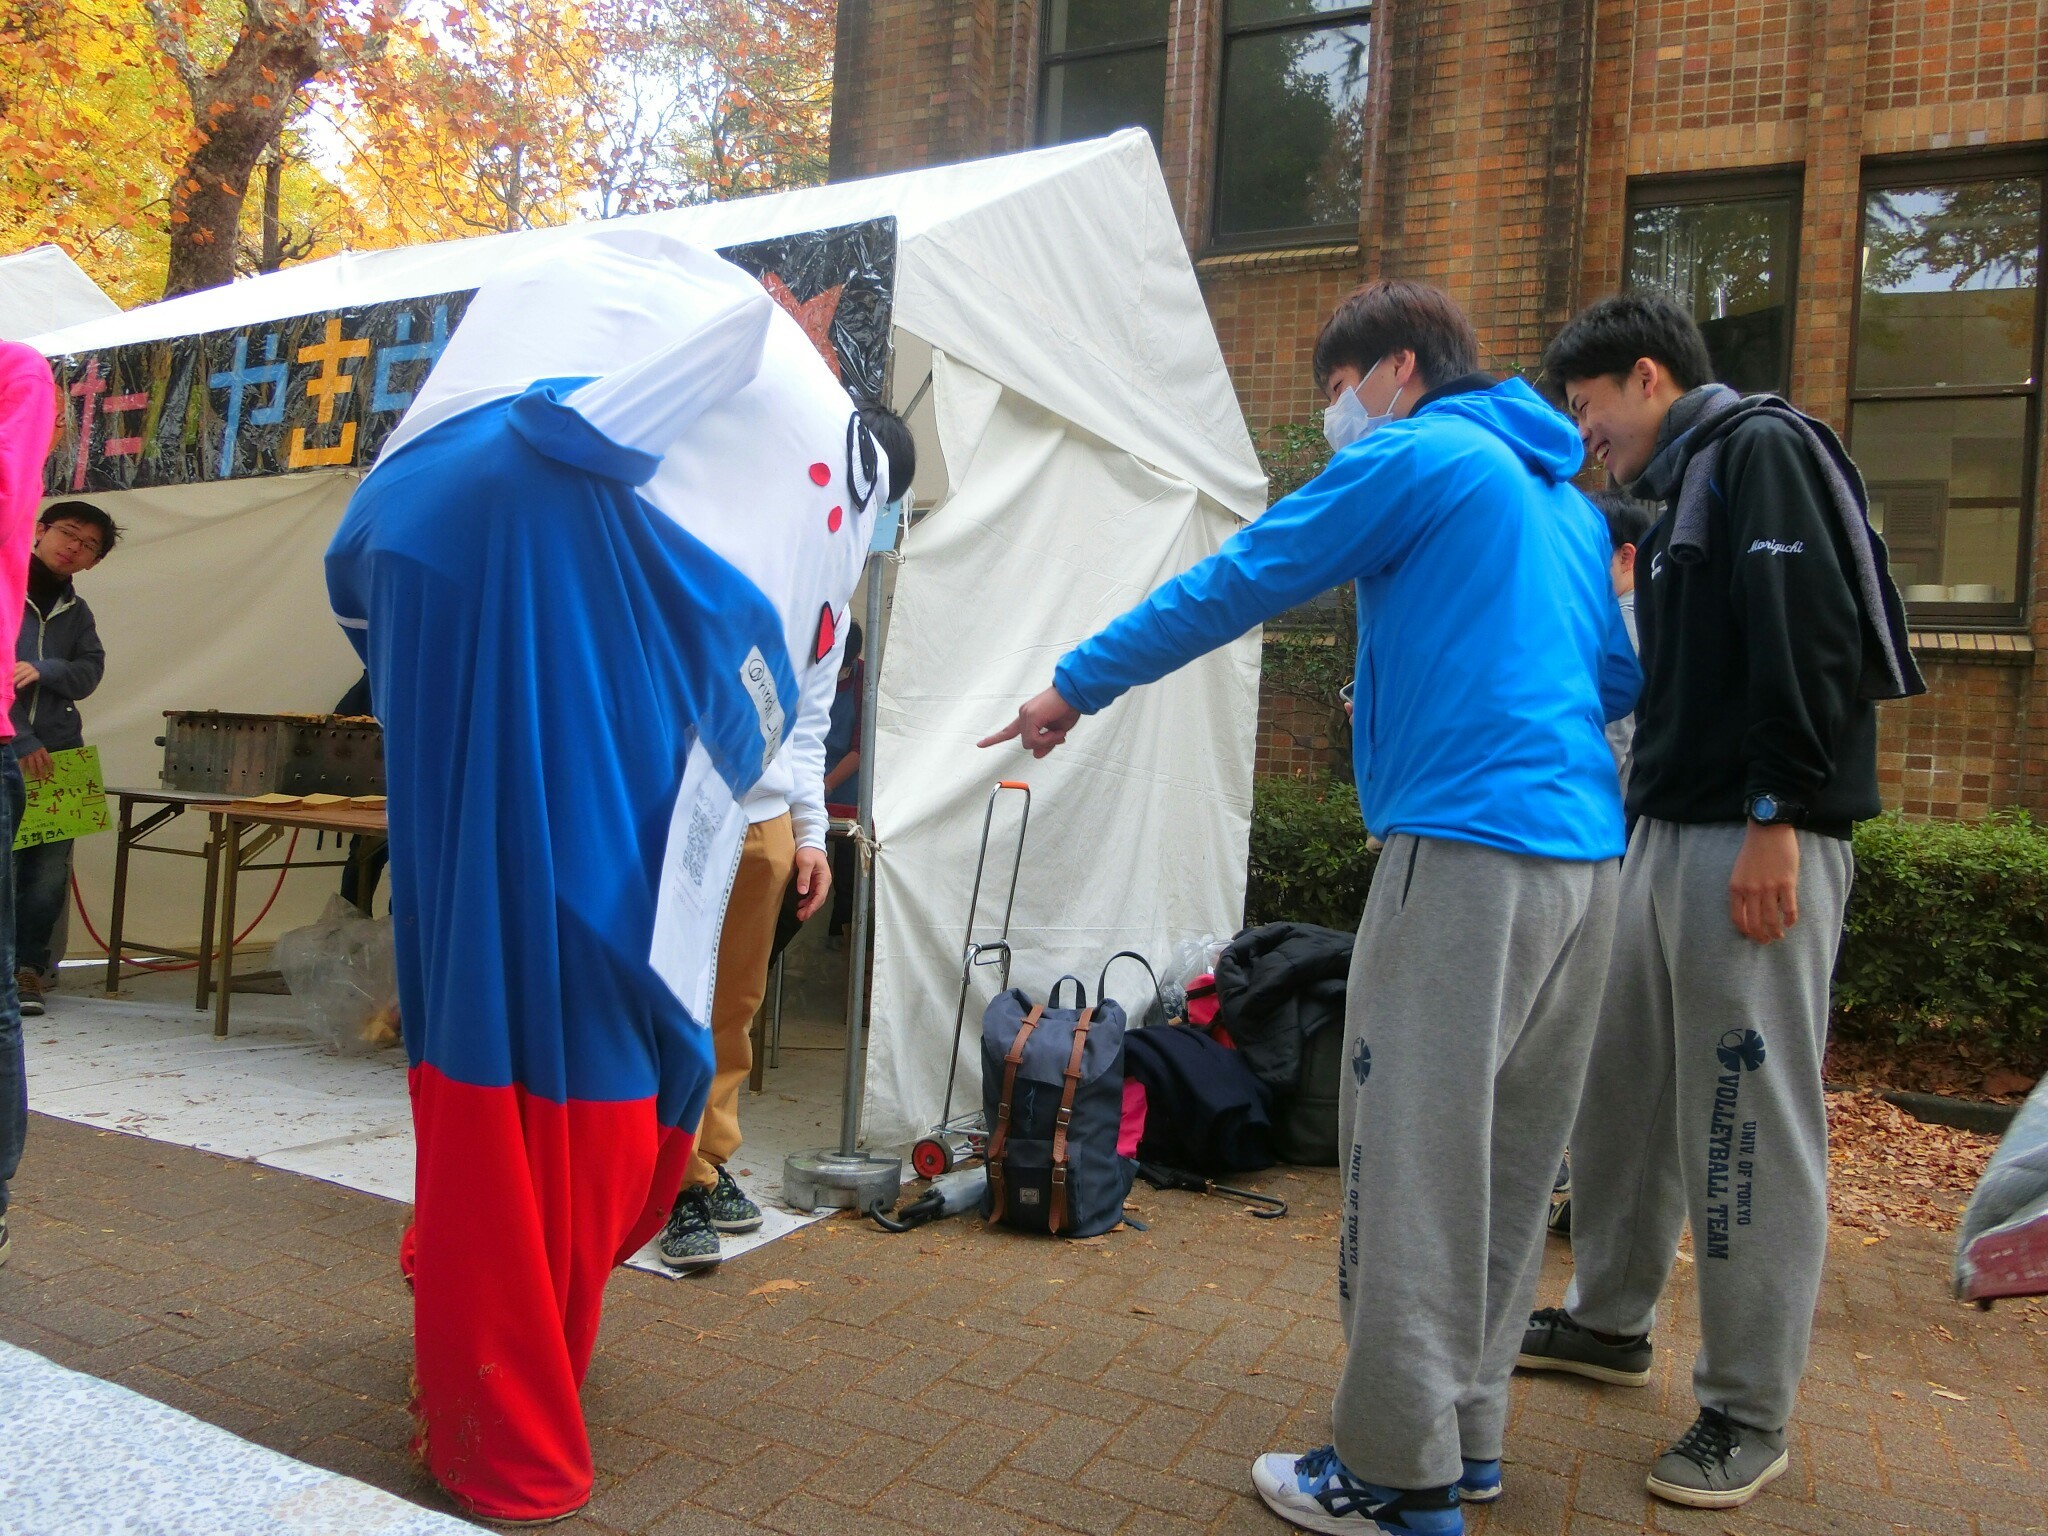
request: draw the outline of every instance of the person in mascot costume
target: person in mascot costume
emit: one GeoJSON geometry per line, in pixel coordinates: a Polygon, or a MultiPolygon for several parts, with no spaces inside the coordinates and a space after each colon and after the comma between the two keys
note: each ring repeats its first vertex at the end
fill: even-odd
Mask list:
{"type": "Polygon", "coordinates": [[[892,494],[888,462],[812,343],[752,277],[703,250],[648,230],[612,229],[561,239],[483,284],[413,406],[351,502],[326,558],[332,606],[364,657],[384,730],[399,991],[417,1145],[416,1214],[400,1253],[415,1290],[417,1448],[431,1474],[473,1513],[503,1521],[550,1521],[587,1503],[594,1469],[579,1400],[608,1273],[658,1230],[676,1195],[711,1076],[710,1003],[718,933],[745,826],[738,800],[778,751],[812,667],[832,663],[878,507],[892,494]]]}

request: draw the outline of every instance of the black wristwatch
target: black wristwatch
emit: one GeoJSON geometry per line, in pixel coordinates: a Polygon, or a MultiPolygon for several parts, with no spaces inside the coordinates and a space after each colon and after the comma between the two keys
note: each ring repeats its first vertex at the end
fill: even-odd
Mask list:
{"type": "Polygon", "coordinates": [[[1804,807],[1767,792],[1754,795],[1749,799],[1746,809],[1748,820],[1761,826],[1799,825],[1804,819],[1804,807]]]}

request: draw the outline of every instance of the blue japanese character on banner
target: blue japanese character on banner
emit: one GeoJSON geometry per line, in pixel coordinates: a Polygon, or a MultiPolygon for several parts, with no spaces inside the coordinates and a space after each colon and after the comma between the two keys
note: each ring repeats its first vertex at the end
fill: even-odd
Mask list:
{"type": "Polygon", "coordinates": [[[248,360],[248,334],[235,336],[231,369],[210,374],[209,382],[214,389],[226,389],[229,396],[217,478],[234,477],[237,441],[245,418],[244,396],[248,391],[267,385],[273,390],[267,401],[246,411],[246,421],[253,426],[274,426],[283,422],[286,400],[287,363],[278,360],[278,337],[274,332],[263,338],[266,362],[252,366],[248,360]]]}
{"type": "Polygon", "coordinates": [[[416,390],[391,388],[390,374],[393,367],[416,362],[431,364],[438,359],[448,340],[446,302],[434,306],[429,341],[411,342],[413,315],[403,312],[396,318],[395,333],[399,345],[389,345],[379,348],[376,359],[370,408],[376,412],[402,411],[411,403],[416,390]]]}

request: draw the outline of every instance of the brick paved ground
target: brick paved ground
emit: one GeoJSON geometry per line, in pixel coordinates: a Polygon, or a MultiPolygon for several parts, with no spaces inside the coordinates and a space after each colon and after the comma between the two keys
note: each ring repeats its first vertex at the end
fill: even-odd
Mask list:
{"type": "MultiPolygon", "coordinates": [[[[1280,1531],[1246,1491],[1248,1461],[1261,1450],[1320,1442],[1340,1337],[1331,1319],[1333,1178],[1308,1173],[1270,1181],[1298,1203],[1289,1220],[1259,1223],[1224,1201],[1142,1194],[1151,1231],[1068,1245],[991,1235],[964,1221],[897,1238],[845,1220],[823,1223],[709,1277],[675,1284],[629,1271],[617,1276],[586,1398],[601,1475],[592,1509],[563,1532],[700,1532],[1171,1533],[1280,1531]]],[[[274,1448],[430,1503],[439,1501],[405,1456],[409,1303],[391,1260],[404,1212],[392,1204],[291,1175],[38,1117],[18,1190],[15,1256],[0,1273],[0,1336],[170,1403],[274,1448]]],[[[1647,1459],[1689,1419],[1690,1275],[1683,1263],[1656,1383],[1633,1393],[1551,1378],[1518,1383],[1505,1499],[1470,1523],[1491,1536],[1672,1531],[2008,1536],[2048,1525],[2048,1310],[2016,1307],[1981,1316],[1945,1299],[1946,1242],[1917,1232],[1872,1245],[1841,1231],[1834,1246],[1792,1471],[1746,1511],[1712,1516],[1653,1504],[1641,1489],[1647,1459]]],[[[1561,1290],[1567,1259],[1554,1243],[1546,1296],[1561,1290]]]]}

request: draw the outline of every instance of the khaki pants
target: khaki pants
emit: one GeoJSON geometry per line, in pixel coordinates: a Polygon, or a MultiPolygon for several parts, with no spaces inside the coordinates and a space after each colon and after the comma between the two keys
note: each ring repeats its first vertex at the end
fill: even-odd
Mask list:
{"type": "Polygon", "coordinates": [[[791,818],[788,814],[749,827],[720,937],[711,1024],[715,1059],[713,1081],[683,1187],[712,1187],[721,1168],[742,1144],[738,1113],[739,1096],[752,1068],[751,1025],[766,992],[769,959],[780,911],[793,868],[795,850],[791,818]]]}

